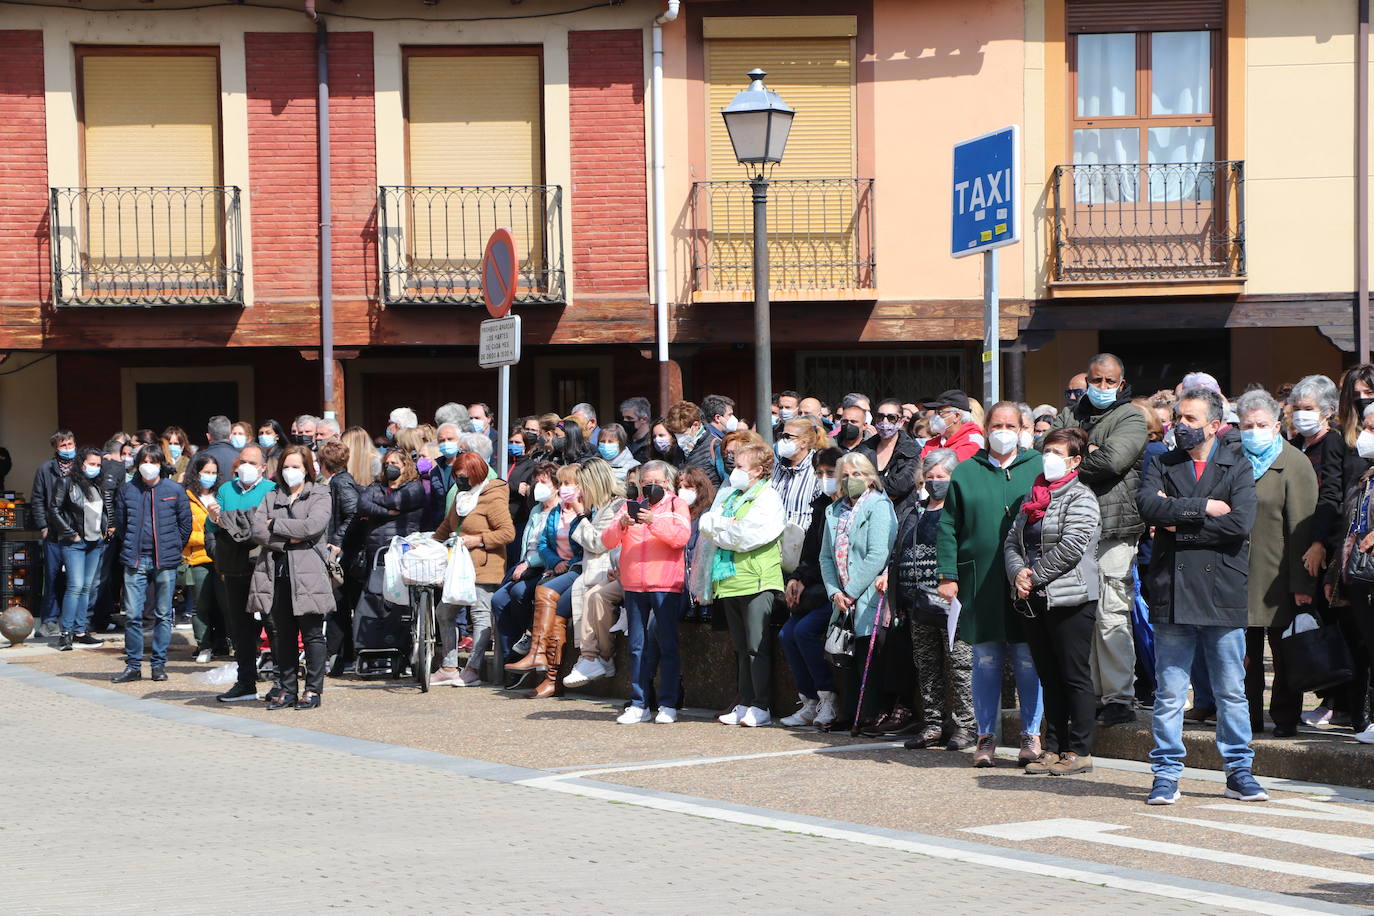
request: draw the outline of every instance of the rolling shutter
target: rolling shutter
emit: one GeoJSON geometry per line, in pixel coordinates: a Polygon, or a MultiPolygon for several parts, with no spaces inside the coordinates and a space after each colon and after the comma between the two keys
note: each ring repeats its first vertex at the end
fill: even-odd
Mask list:
{"type": "Polygon", "coordinates": [[[487,237],[495,227],[511,227],[522,263],[533,267],[541,263],[545,219],[543,194],[535,191],[497,189],[543,184],[540,57],[530,54],[503,56],[409,56],[407,66],[410,185],[437,188],[474,187],[492,190],[463,192],[414,190],[410,195],[409,244],[414,265],[436,270],[480,264],[487,237]]]}
{"type": "MultiPolygon", "coordinates": [[[[85,185],[89,188],[205,188],[220,184],[218,59],[211,55],[87,55],[82,56],[85,185]]],[[[221,250],[219,196],[206,192],[159,191],[93,195],[86,219],[88,259],[98,263],[137,262],[141,263],[217,261],[221,250]]]]}
{"type": "Polygon", "coordinates": [[[1149,3],[1142,3],[1137,0],[1068,0],[1066,8],[1066,24],[1068,34],[1110,32],[1176,31],[1219,29],[1224,27],[1225,11],[1225,0],[1155,0],[1149,3]]]}

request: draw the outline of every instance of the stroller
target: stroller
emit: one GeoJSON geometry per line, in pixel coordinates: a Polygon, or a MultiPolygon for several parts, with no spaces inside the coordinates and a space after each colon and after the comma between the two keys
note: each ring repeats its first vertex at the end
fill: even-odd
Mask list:
{"type": "Polygon", "coordinates": [[[384,562],[385,548],[376,552],[366,582],[357,602],[353,618],[353,637],[356,656],[356,674],[363,678],[399,678],[404,674],[411,657],[412,610],[409,606],[390,603],[383,598],[384,562]]]}

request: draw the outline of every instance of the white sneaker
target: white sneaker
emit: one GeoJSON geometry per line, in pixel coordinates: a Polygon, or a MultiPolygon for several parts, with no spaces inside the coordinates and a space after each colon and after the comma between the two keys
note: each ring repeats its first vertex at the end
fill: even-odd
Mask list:
{"type": "Polygon", "coordinates": [[[816,712],[812,724],[819,726],[827,726],[833,723],[837,716],[836,703],[837,697],[835,691],[818,691],[818,698],[816,712]]]}
{"type": "Polygon", "coordinates": [[[564,681],[564,686],[569,687],[577,687],[603,676],[604,669],[602,663],[597,659],[580,658],[564,681]]]}
{"type": "Polygon", "coordinates": [[[600,664],[602,668],[602,672],[598,677],[605,678],[613,678],[616,674],[616,668],[613,660],[607,659],[601,659],[600,664]]]}
{"type": "Polygon", "coordinates": [[[1363,731],[1358,733],[1354,736],[1357,741],[1367,744],[1374,744],[1374,725],[1371,725],[1363,731]]]}
{"type": "Polygon", "coordinates": [[[1313,727],[1328,724],[1333,716],[1333,710],[1323,705],[1313,710],[1301,714],[1302,721],[1307,725],[1313,727]]]}
{"type": "Polygon", "coordinates": [[[671,724],[677,722],[678,718],[678,712],[675,708],[669,707],[660,707],[653,721],[659,724],[671,724]]]}
{"type": "Polygon", "coordinates": [[[200,664],[205,664],[211,661],[213,657],[213,652],[209,649],[203,649],[196,655],[196,662],[200,664]]]}
{"type": "Polygon", "coordinates": [[[480,676],[470,668],[465,667],[459,670],[455,679],[451,682],[451,686],[458,687],[466,687],[475,686],[480,684],[480,676]]]}
{"type": "Polygon", "coordinates": [[[733,726],[739,725],[747,712],[747,708],[741,705],[736,705],[731,711],[717,717],[718,721],[722,724],[733,726]]]}
{"type": "Polygon", "coordinates": [[[772,720],[770,714],[767,710],[760,708],[750,706],[740,721],[740,725],[747,727],[757,727],[770,725],[772,720]]]}
{"type": "Polygon", "coordinates": [[[780,720],[780,724],[786,727],[800,727],[810,725],[815,721],[818,701],[799,694],[799,697],[802,701],[802,707],[793,714],[780,720]]]}
{"type": "Polygon", "coordinates": [[[617,718],[616,722],[623,725],[638,724],[649,722],[651,719],[651,715],[647,709],[642,707],[630,706],[617,718]]]}

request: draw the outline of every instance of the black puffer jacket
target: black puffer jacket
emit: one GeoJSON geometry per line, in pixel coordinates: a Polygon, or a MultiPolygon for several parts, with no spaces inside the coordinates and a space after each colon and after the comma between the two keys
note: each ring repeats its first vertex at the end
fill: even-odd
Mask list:
{"type": "MultiPolygon", "coordinates": [[[[51,495],[50,510],[48,517],[49,525],[56,540],[67,542],[84,539],[86,487],[72,476],[61,481],[51,495]]],[[[102,517],[100,528],[101,540],[106,539],[105,532],[114,525],[115,499],[114,490],[104,486],[104,480],[98,479],[89,483],[92,489],[100,494],[103,502],[102,517]]]]}
{"type": "Polygon", "coordinates": [[[327,543],[342,550],[357,513],[359,488],[351,473],[345,470],[332,476],[328,481],[331,500],[331,517],[327,543]]]}
{"type": "MultiPolygon", "coordinates": [[[[921,445],[904,431],[899,430],[894,452],[886,468],[879,469],[879,477],[882,481],[888,496],[895,506],[900,506],[915,489],[915,473],[920,463],[921,445]]],[[[878,435],[874,435],[863,442],[858,451],[863,454],[878,468],[877,450],[881,440],[878,435]]]]}
{"type": "Polygon", "coordinates": [[[1096,494],[1101,513],[1101,539],[1124,539],[1137,537],[1146,531],[1135,499],[1140,486],[1142,457],[1148,438],[1148,429],[1143,413],[1130,403],[1132,389],[1124,383],[1119,389],[1116,401],[1105,408],[1095,408],[1087,396],[1080,398],[1073,410],[1064,408],[1055,424],[1060,427],[1080,427],[1088,433],[1090,446],[1096,446],[1082,458],[1078,477],[1096,494]]]}
{"type": "Polygon", "coordinates": [[[418,478],[394,489],[381,483],[374,483],[363,489],[359,494],[354,525],[363,528],[363,548],[355,559],[349,572],[357,578],[364,580],[379,551],[385,550],[394,536],[404,537],[419,530],[425,502],[425,491],[418,478]]]}

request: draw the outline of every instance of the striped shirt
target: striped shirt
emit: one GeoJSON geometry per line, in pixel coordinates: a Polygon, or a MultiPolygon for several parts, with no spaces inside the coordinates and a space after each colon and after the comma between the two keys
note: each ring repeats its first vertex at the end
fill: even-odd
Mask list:
{"type": "Polygon", "coordinates": [[[794,467],[780,460],[775,466],[771,481],[782,500],[788,523],[796,524],[805,530],[809,525],[812,513],[812,503],[820,491],[819,482],[809,453],[794,467]]]}

